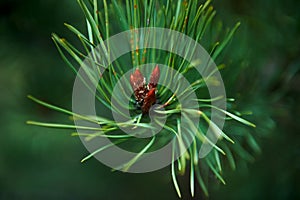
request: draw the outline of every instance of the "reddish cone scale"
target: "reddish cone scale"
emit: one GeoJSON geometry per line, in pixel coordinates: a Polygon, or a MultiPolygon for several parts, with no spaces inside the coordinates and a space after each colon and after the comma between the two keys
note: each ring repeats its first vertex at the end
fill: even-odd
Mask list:
{"type": "Polygon", "coordinates": [[[155,97],[156,88],[160,75],[160,71],[158,65],[156,65],[156,66],[152,72],[150,78],[148,85],[146,85],[145,77],[142,74],[139,69],[136,69],[134,73],[130,75],[130,83],[133,89],[136,101],[141,107],[143,113],[148,113],[151,107],[156,101],[156,95],[155,97]]]}

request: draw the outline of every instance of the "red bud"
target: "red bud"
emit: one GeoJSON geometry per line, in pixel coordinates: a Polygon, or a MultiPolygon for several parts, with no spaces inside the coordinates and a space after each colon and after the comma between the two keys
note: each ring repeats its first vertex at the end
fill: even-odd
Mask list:
{"type": "Polygon", "coordinates": [[[145,79],[139,69],[136,69],[134,73],[130,75],[130,83],[134,91],[134,93],[136,101],[141,107],[143,113],[148,113],[151,107],[156,101],[156,95],[155,97],[156,88],[160,75],[160,71],[158,65],[156,65],[152,72],[149,80],[148,87],[145,84],[145,79]]]}
{"type": "Polygon", "coordinates": [[[151,75],[150,78],[148,86],[149,90],[153,88],[156,88],[158,81],[160,77],[160,70],[157,64],[156,66],[153,70],[151,75]]]}
{"type": "Polygon", "coordinates": [[[144,83],[145,85],[144,80],[144,78],[142,74],[139,69],[136,69],[134,73],[132,75],[131,73],[130,79],[130,83],[133,89],[134,90],[139,89],[137,88],[143,87],[144,83]]]}
{"type": "Polygon", "coordinates": [[[156,89],[154,88],[150,90],[149,91],[144,99],[143,106],[142,104],[142,109],[143,113],[148,113],[150,108],[156,101],[155,91],[156,89]]]}

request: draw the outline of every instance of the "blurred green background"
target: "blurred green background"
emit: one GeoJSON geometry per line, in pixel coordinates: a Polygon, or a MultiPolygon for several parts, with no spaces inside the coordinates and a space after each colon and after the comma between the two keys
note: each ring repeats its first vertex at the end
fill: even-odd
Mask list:
{"type": "MultiPolygon", "coordinates": [[[[79,161],[88,153],[78,138],[70,136],[70,131],[49,129],[26,125],[25,121],[30,119],[50,122],[67,121],[65,116],[37,105],[26,98],[26,95],[31,94],[48,102],[67,108],[71,108],[71,95],[74,76],[60,57],[50,37],[53,31],[71,40],[75,37],[62,25],[67,22],[84,30],[84,19],[76,1],[65,0],[57,1],[46,0],[42,1],[34,0],[19,1],[15,0],[0,0],[0,7],[0,122],[1,127],[0,148],[0,199],[177,199],[168,168],[156,172],[144,174],[130,174],[114,172],[94,159],[82,164],[79,161]]],[[[251,120],[258,124],[254,134],[258,134],[263,153],[255,155],[256,161],[247,165],[240,165],[236,171],[227,170],[224,175],[227,182],[225,186],[216,183],[214,179],[210,179],[210,199],[300,199],[300,103],[300,2],[296,0],[246,0],[216,0],[212,3],[217,11],[216,23],[222,19],[224,27],[231,26],[238,21],[242,21],[242,25],[220,61],[225,62],[227,67],[222,73],[226,85],[228,96],[237,98],[238,107],[255,112],[251,120]]],[[[188,197],[188,185],[184,185],[184,179],[180,182],[188,197]]]]}

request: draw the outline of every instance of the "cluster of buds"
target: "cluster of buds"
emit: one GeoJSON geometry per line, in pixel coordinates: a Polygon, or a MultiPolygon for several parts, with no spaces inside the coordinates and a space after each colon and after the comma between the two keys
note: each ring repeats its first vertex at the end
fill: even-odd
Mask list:
{"type": "Polygon", "coordinates": [[[134,92],[136,103],[141,107],[143,114],[148,113],[151,107],[156,101],[156,89],[157,85],[160,75],[160,71],[158,65],[156,65],[156,66],[152,72],[148,84],[146,84],[146,79],[142,74],[139,69],[136,69],[134,73],[130,75],[130,83],[134,92]]]}

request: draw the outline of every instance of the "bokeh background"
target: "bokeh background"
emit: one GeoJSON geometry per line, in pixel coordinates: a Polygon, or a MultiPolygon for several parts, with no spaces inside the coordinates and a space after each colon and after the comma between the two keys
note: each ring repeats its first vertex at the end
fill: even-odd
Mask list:
{"type": "MultiPolygon", "coordinates": [[[[43,128],[26,125],[26,119],[54,122],[68,121],[65,116],[37,105],[26,98],[28,94],[66,108],[71,108],[71,95],[74,75],[60,57],[51,39],[51,33],[56,32],[72,41],[74,37],[62,24],[66,21],[84,31],[84,18],[75,0],[63,0],[59,1],[47,0],[40,1],[36,0],[0,0],[0,144],[0,199],[177,199],[176,193],[173,187],[169,169],[163,169],[156,172],[144,174],[129,174],[114,172],[94,159],[82,164],[80,160],[88,153],[78,138],[70,136],[70,131],[43,128]]],[[[241,165],[234,171],[227,170],[224,175],[227,182],[225,186],[217,183],[212,179],[209,187],[211,199],[300,199],[300,86],[300,1],[294,0],[225,0],[227,1],[215,0],[212,4],[217,11],[216,22],[223,21],[223,27],[231,27],[239,20],[242,24],[220,62],[225,62],[227,67],[222,73],[226,84],[228,96],[236,97],[238,106],[242,109],[253,111],[252,119],[257,125],[255,132],[259,137],[262,153],[255,155],[255,161],[246,165],[241,165]]],[[[188,186],[183,178],[180,182],[188,197],[188,186]]]]}

